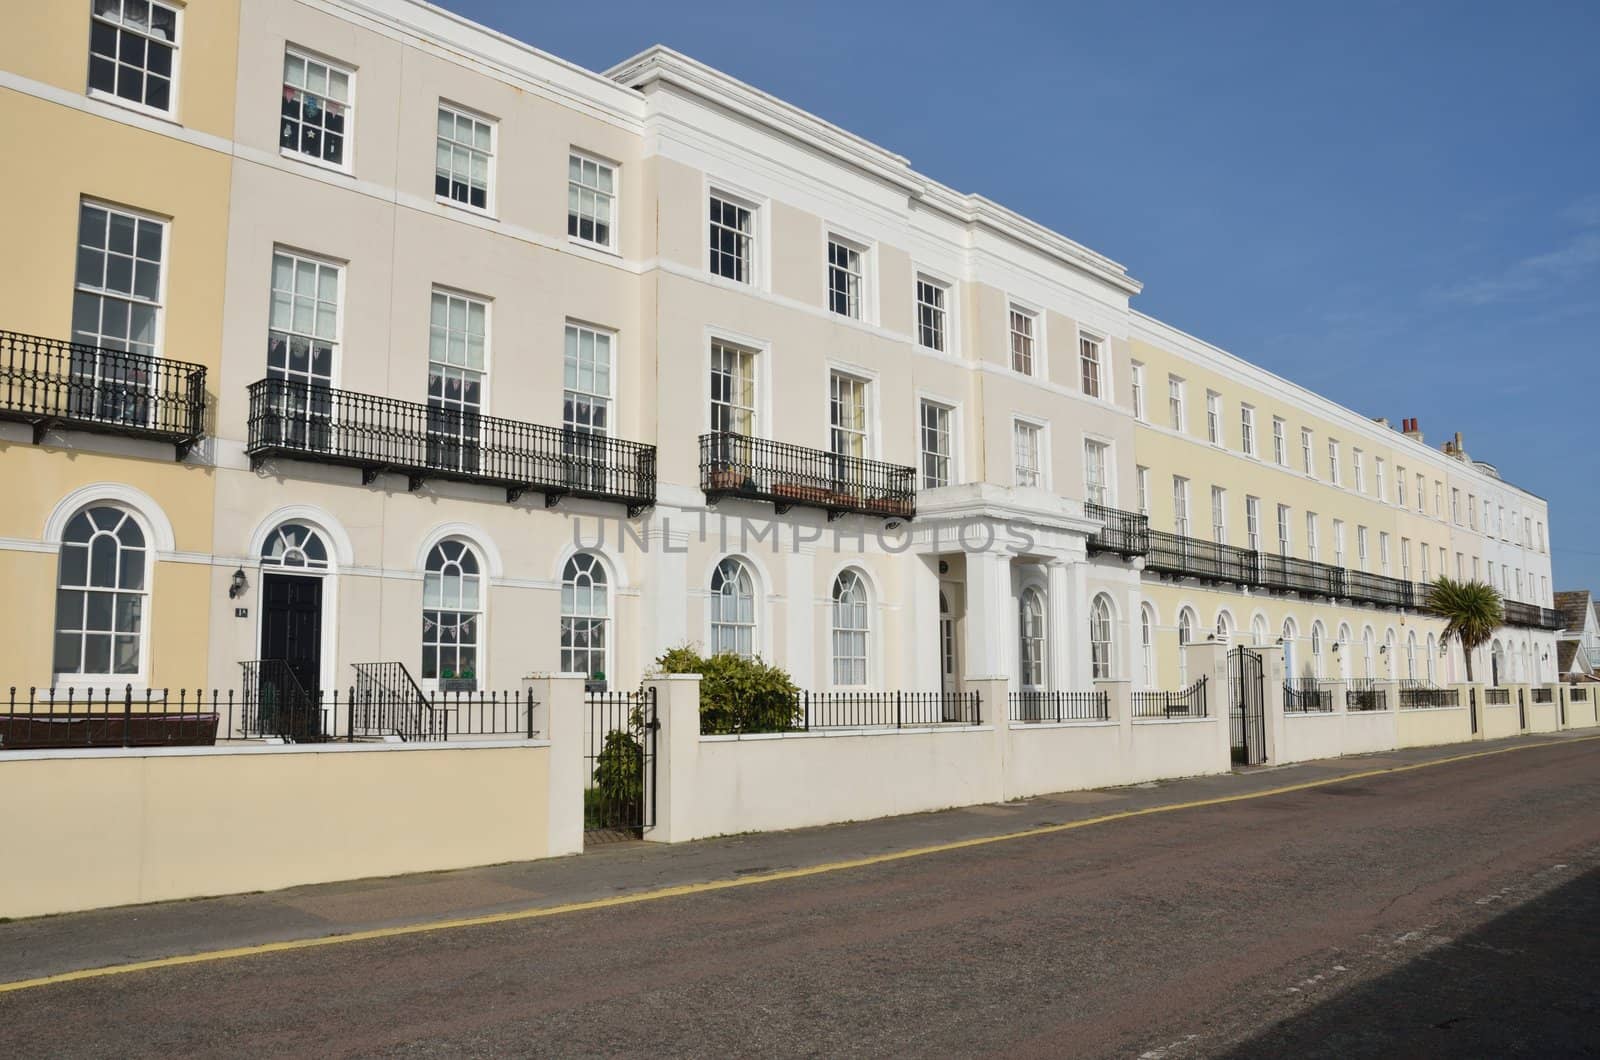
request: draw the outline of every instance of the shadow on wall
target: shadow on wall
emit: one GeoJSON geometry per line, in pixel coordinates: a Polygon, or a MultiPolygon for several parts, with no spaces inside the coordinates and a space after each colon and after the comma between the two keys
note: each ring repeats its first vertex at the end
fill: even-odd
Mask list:
{"type": "Polygon", "coordinates": [[[1238,1057],[1351,1057],[1356,1056],[1459,1057],[1592,1055],[1600,1041],[1600,979],[1593,974],[1600,965],[1600,932],[1593,927],[1600,915],[1600,870],[1594,870],[1396,969],[1276,1025],[1227,1055],[1238,1057]]]}

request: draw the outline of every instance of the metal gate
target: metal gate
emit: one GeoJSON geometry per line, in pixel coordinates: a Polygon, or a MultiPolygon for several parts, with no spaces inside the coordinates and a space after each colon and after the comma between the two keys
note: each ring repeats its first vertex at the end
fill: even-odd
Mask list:
{"type": "Polygon", "coordinates": [[[655,737],[659,726],[653,687],[633,692],[603,692],[587,694],[588,707],[583,808],[586,844],[641,837],[644,829],[654,825],[656,779],[655,770],[655,737]]]}
{"type": "Polygon", "coordinates": [[[1518,687],[1519,728],[1522,732],[1526,732],[1528,728],[1525,699],[1525,689],[1518,687]]]}
{"type": "Polygon", "coordinates": [[[1261,654],[1239,646],[1228,653],[1228,665],[1232,759],[1236,764],[1258,765],[1266,762],[1266,739],[1262,659],[1261,654]]]}
{"type": "Polygon", "coordinates": [[[1469,688],[1470,730],[1472,735],[1476,735],[1479,730],[1478,707],[1476,688],[1469,688]]]}

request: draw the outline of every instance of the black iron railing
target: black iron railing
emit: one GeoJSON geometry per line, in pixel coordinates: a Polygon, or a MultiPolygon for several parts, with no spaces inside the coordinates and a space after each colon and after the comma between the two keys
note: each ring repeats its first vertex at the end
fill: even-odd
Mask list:
{"type": "Polygon", "coordinates": [[[413,490],[429,479],[447,479],[502,487],[513,502],[529,491],[544,493],[548,507],[566,495],[621,501],[633,515],[654,503],[656,490],[656,447],[605,436],[278,379],[265,379],[249,385],[248,453],[254,465],[273,455],[360,468],[365,483],[384,473],[405,474],[413,490]]]}
{"type": "Polygon", "coordinates": [[[1179,691],[1140,691],[1132,693],[1132,717],[1137,718],[1208,718],[1207,686],[1209,678],[1202,676],[1194,683],[1179,691]]]}
{"type": "MultiPolygon", "coordinates": [[[[951,725],[977,725],[981,723],[981,700],[978,692],[832,691],[799,690],[792,697],[792,709],[747,713],[764,716],[764,720],[745,723],[720,723],[709,716],[702,716],[702,735],[728,735],[854,728],[915,728],[951,725]]],[[[736,716],[745,717],[747,712],[735,712],[736,716]]]]}
{"type": "Polygon", "coordinates": [[[1532,702],[1542,704],[1548,704],[1554,702],[1553,690],[1548,687],[1535,687],[1531,689],[1530,694],[1532,702]]]}
{"type": "Polygon", "coordinates": [[[1009,693],[1009,720],[1019,722],[1105,721],[1110,719],[1109,693],[1105,691],[1020,691],[1009,693]]]}
{"type": "Polygon", "coordinates": [[[1519,601],[1502,600],[1503,620],[1506,625],[1549,630],[1561,630],[1564,626],[1564,619],[1559,611],[1519,601]]]}
{"type": "Polygon", "coordinates": [[[352,735],[359,737],[380,737],[395,736],[405,741],[440,740],[446,731],[443,716],[435,712],[427,697],[416,683],[403,663],[398,662],[352,663],[355,676],[350,714],[352,735]]]}
{"type": "Polygon", "coordinates": [[[1581,686],[1568,686],[1569,697],[1572,702],[1589,702],[1589,691],[1587,687],[1581,686]]]}
{"type": "Polygon", "coordinates": [[[1411,583],[1385,575],[1347,569],[1344,573],[1344,596],[1352,600],[1396,609],[1414,607],[1414,592],[1411,583]]]}
{"type": "Polygon", "coordinates": [[[1139,556],[1148,553],[1150,545],[1150,534],[1147,516],[1086,501],[1084,511],[1086,518],[1101,520],[1103,526],[1088,539],[1087,548],[1090,553],[1112,553],[1124,556],[1139,556]]]}
{"type": "Polygon", "coordinates": [[[1399,708],[1404,709],[1423,709],[1453,707],[1460,707],[1459,688],[1440,688],[1421,682],[1402,681],[1399,693],[1399,708]]]}
{"type": "Polygon", "coordinates": [[[94,748],[166,746],[209,746],[216,742],[221,724],[224,737],[231,731],[234,703],[231,691],[223,701],[214,692],[209,700],[201,689],[147,689],[137,694],[129,684],[120,689],[11,688],[0,708],[0,751],[81,747],[94,748]]]}
{"type": "Polygon", "coordinates": [[[655,737],[659,727],[655,689],[647,687],[634,691],[611,691],[587,693],[585,776],[583,796],[585,844],[639,837],[655,823],[655,737]]]}
{"type": "Polygon", "coordinates": [[[276,738],[298,743],[319,742],[332,738],[333,728],[332,720],[314,687],[308,688],[293,665],[283,660],[256,660],[242,663],[241,732],[245,737],[276,738]]]}
{"type": "Polygon", "coordinates": [[[1322,686],[1317,678],[1287,678],[1284,683],[1284,710],[1288,713],[1322,713],[1331,712],[1334,708],[1332,690],[1322,686]]]}
{"type": "Polygon", "coordinates": [[[1148,531],[1148,550],[1145,560],[1146,569],[1166,574],[1247,585],[1257,581],[1256,554],[1248,550],[1185,536],[1156,531],[1148,531]]]}
{"type": "Polygon", "coordinates": [[[195,364],[7,331],[0,331],[0,418],[31,424],[34,444],[39,444],[50,429],[61,427],[150,438],[174,444],[180,461],[204,433],[206,368],[195,364]]]}
{"type": "Polygon", "coordinates": [[[1346,708],[1348,712],[1375,712],[1388,710],[1387,689],[1375,679],[1365,678],[1349,681],[1346,691],[1346,708]]]}
{"type": "Polygon", "coordinates": [[[1344,570],[1339,567],[1277,553],[1259,553],[1259,584],[1269,589],[1335,598],[1344,595],[1344,570]]]}
{"type": "Polygon", "coordinates": [[[769,440],[728,433],[713,433],[700,436],[700,485],[709,503],[731,496],[771,502],[780,514],[796,505],[826,510],[830,518],[852,513],[907,520],[915,516],[916,469],[769,440]]]}
{"type": "Polygon", "coordinates": [[[1511,701],[1509,688],[1501,687],[1486,687],[1484,691],[1484,705],[1509,706],[1511,701]]]}

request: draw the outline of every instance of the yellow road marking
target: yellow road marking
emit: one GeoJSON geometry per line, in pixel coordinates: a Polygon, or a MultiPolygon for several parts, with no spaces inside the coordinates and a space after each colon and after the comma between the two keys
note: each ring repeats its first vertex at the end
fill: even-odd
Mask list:
{"type": "Polygon", "coordinates": [[[552,906],[359,931],[312,938],[249,945],[66,972],[0,984],[0,995],[44,986],[159,969],[374,940],[516,922],[809,877],[1057,833],[1127,819],[1264,798],[1368,778],[1406,772],[1524,750],[1600,740],[1598,735],[1511,746],[1314,780],[1263,790],[1142,808],[989,836],[957,840],[894,852],[760,874],[679,885],[552,906]]]}

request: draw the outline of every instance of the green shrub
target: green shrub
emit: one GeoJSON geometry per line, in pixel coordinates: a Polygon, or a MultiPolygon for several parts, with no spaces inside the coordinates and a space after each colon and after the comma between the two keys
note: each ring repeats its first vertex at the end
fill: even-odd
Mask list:
{"type": "Polygon", "coordinates": [[[585,828],[613,828],[630,827],[639,821],[644,790],[642,746],[633,731],[614,730],[607,733],[596,759],[593,787],[585,792],[585,828]]]}
{"type": "Polygon", "coordinates": [[[697,673],[701,675],[700,698],[701,733],[708,734],[779,732],[795,729],[799,722],[798,689],[785,671],[754,658],[725,653],[703,658],[691,645],[671,649],[655,661],[662,673],[697,673]]]}

